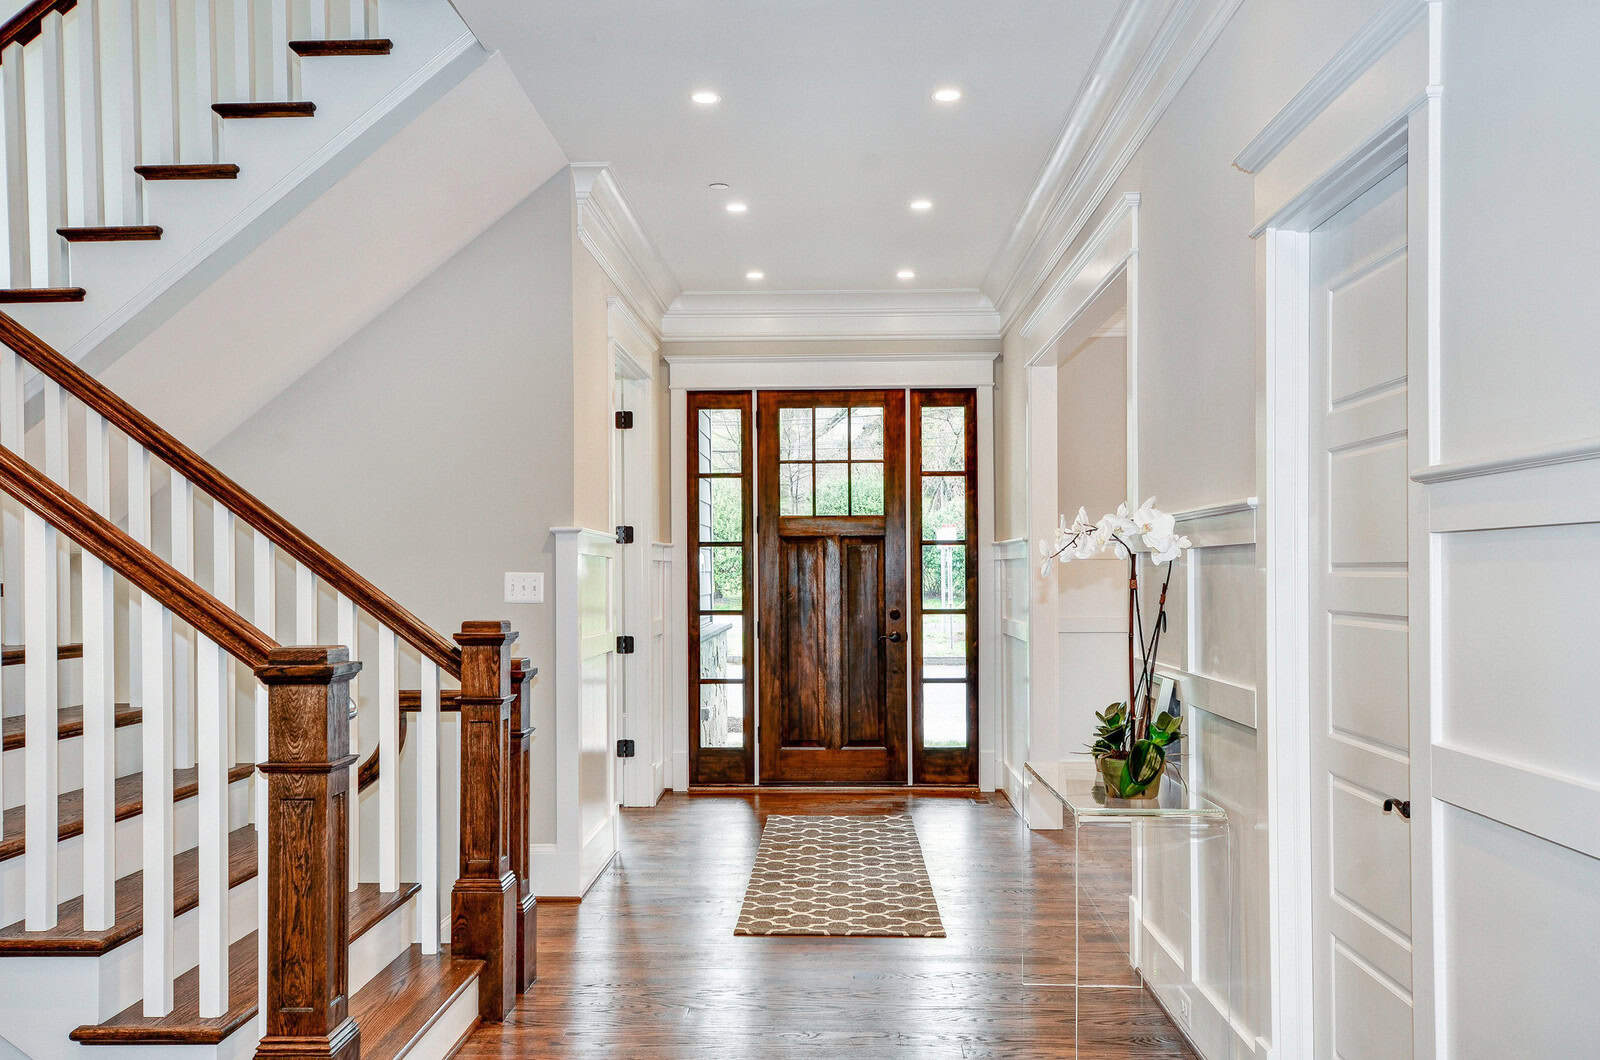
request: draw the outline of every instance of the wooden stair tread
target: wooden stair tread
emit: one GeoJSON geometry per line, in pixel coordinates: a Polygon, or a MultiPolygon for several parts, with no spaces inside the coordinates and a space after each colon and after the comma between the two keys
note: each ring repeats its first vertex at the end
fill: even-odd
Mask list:
{"type": "Polygon", "coordinates": [[[358,39],[314,40],[297,40],[289,42],[289,48],[301,57],[351,56],[364,55],[389,55],[392,51],[393,41],[385,38],[364,38],[358,39]]]}
{"type": "MultiPolygon", "coordinates": [[[[116,880],[115,897],[115,924],[105,931],[86,931],[83,927],[83,900],[81,896],[62,902],[58,908],[57,927],[43,932],[26,932],[21,921],[0,930],[0,956],[97,955],[105,953],[142,934],[143,907],[142,870],[116,880]]],[[[253,825],[246,825],[229,833],[229,887],[236,887],[257,875],[257,836],[253,825]]],[[[173,857],[174,916],[181,915],[199,904],[198,849],[191,849],[173,857]]]]}
{"type": "Polygon", "coordinates": [[[15,304],[82,302],[86,295],[85,289],[80,287],[47,287],[40,288],[0,289],[0,303],[15,304]]]}
{"type": "MultiPolygon", "coordinates": [[[[58,839],[65,839],[80,835],[83,830],[83,790],[77,789],[60,793],[58,797],[58,839]]],[[[140,814],[142,807],[142,773],[134,773],[117,779],[114,794],[114,819],[121,820],[140,814]]],[[[20,855],[25,849],[24,823],[25,806],[15,806],[4,812],[4,840],[0,842],[0,862],[20,855]]],[[[173,780],[175,802],[194,796],[198,791],[197,768],[174,769],[173,780]]],[[[246,778],[254,771],[254,765],[246,763],[233,766],[228,773],[230,784],[246,778]]]]}
{"type": "MultiPolygon", "coordinates": [[[[9,644],[0,649],[0,665],[10,666],[25,663],[26,646],[19,644],[9,644]]],[[[81,643],[62,643],[57,646],[57,658],[63,660],[78,659],[82,657],[83,647],[81,643]]]]}
{"type": "Polygon", "coordinates": [[[240,168],[235,164],[201,164],[173,164],[139,165],[134,167],[136,173],[147,180],[190,180],[237,179],[240,168]]]}
{"type": "Polygon", "coordinates": [[[377,883],[361,883],[349,894],[348,907],[348,933],[352,942],[364,935],[391,913],[420,891],[420,884],[402,882],[394,892],[382,892],[377,883]]]}
{"type": "MultiPolygon", "coordinates": [[[[25,716],[19,715],[5,718],[0,725],[0,750],[8,751],[25,747],[25,716]]],[[[80,736],[83,731],[83,708],[79,706],[59,708],[58,713],[57,739],[66,739],[80,736]]],[[[141,723],[143,711],[126,703],[116,703],[114,710],[114,727],[118,728],[141,723]]]]}
{"type": "Polygon", "coordinates": [[[214,103],[211,108],[216,114],[225,119],[241,119],[295,117],[313,117],[315,112],[315,103],[308,101],[271,101],[267,102],[238,102],[214,103]]]}
{"type": "Polygon", "coordinates": [[[57,229],[58,234],[70,242],[107,242],[159,240],[164,232],[160,226],[150,225],[129,225],[127,226],[98,226],[64,227],[57,229]]]}
{"type": "Polygon", "coordinates": [[[452,956],[447,946],[436,956],[423,955],[419,945],[413,944],[352,996],[348,1011],[361,1029],[361,1053],[364,1060],[391,1060],[400,1056],[430,1028],[450,1002],[474,981],[483,967],[483,961],[452,956]]]}
{"type": "MultiPolygon", "coordinates": [[[[224,1016],[205,1019],[198,1016],[198,969],[191,969],[174,981],[174,1010],[162,1017],[144,1017],[140,1001],[100,1024],[79,1026],[68,1037],[82,1044],[217,1044],[256,1016],[258,1009],[257,979],[259,934],[253,931],[229,946],[229,1010],[224,1016]]],[[[349,942],[354,942],[363,933],[355,930],[357,908],[385,905],[389,911],[418,891],[418,884],[402,884],[397,891],[384,896],[381,903],[366,892],[377,892],[377,884],[363,883],[349,898],[350,925],[349,942]],[[406,896],[395,901],[396,894],[406,896]]],[[[405,954],[373,979],[373,983],[383,978],[405,954]]],[[[473,966],[468,974],[476,974],[483,962],[458,962],[473,966]]],[[[375,1055],[363,1040],[362,1053],[364,1057],[375,1055]]]]}

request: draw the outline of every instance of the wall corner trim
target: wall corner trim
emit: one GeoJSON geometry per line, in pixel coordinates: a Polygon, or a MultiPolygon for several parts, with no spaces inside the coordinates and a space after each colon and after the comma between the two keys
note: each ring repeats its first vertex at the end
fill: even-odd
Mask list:
{"type": "Polygon", "coordinates": [[[659,338],[659,324],[669,305],[681,290],[675,275],[657,250],[637,218],[606,164],[573,164],[571,168],[576,209],[576,222],[579,238],[618,289],[636,316],[659,338]]]}

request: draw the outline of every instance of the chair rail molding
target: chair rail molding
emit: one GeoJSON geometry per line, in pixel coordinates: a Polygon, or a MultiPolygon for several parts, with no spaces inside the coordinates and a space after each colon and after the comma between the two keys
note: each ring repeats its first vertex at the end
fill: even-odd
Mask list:
{"type": "Polygon", "coordinates": [[[575,164],[570,167],[575,198],[577,231],[580,240],[621,293],[636,316],[655,340],[660,337],[660,321],[681,290],[678,280],[642,227],[607,165],[600,164],[575,164]]]}
{"type": "Polygon", "coordinates": [[[662,323],[663,339],[670,342],[829,341],[899,340],[912,341],[977,341],[998,343],[1002,332],[999,316],[987,295],[976,289],[943,290],[683,292],[672,302],[662,323]]]}

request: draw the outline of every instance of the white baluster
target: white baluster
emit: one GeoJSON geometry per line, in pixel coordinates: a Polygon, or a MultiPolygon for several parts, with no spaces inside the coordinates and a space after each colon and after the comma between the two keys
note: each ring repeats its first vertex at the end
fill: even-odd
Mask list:
{"type": "MultiPolygon", "coordinates": [[[[44,473],[64,488],[68,488],[68,470],[69,466],[65,396],[59,384],[48,378],[41,378],[41,394],[43,402],[44,473]]],[[[57,600],[71,600],[71,566],[70,543],[57,535],[58,556],[56,564],[57,600]]],[[[57,609],[57,639],[63,642],[71,640],[70,607],[57,609]]]]}
{"type": "Polygon", "coordinates": [[[225,12],[219,12],[219,32],[226,27],[226,48],[219,47],[216,96],[219,101],[245,102],[254,99],[251,46],[251,0],[216,0],[225,5],[225,12]]]}
{"type": "MultiPolygon", "coordinates": [[[[358,699],[356,679],[352,677],[348,690],[352,713],[349,723],[349,752],[358,759],[349,767],[348,830],[348,887],[353,891],[359,886],[360,848],[360,807],[359,774],[360,753],[358,699]]],[[[336,596],[337,628],[337,642],[347,647],[351,661],[358,661],[358,630],[354,602],[342,594],[336,596]]]]}
{"type": "Polygon", "coordinates": [[[140,159],[141,97],[137,59],[139,22],[134,0],[104,0],[101,76],[104,118],[102,125],[103,148],[110,165],[110,182],[105,195],[108,223],[131,225],[139,223],[142,213],[140,206],[140,181],[133,169],[140,159]]]}
{"type": "Polygon", "coordinates": [[[290,98],[289,78],[290,64],[288,48],[289,0],[256,0],[256,43],[255,48],[258,98],[273,101],[282,101],[290,98]]]}
{"type": "Polygon", "coordinates": [[[359,34],[368,38],[377,38],[381,36],[379,17],[379,0],[364,0],[363,6],[365,16],[364,20],[365,26],[364,33],[359,34]]]}
{"type": "Polygon", "coordinates": [[[379,763],[378,798],[379,803],[378,872],[381,892],[393,892],[399,887],[399,750],[398,669],[397,634],[381,625],[378,631],[378,677],[379,763]]]}
{"type": "Polygon", "coordinates": [[[229,804],[228,775],[232,760],[226,715],[228,672],[227,658],[218,644],[196,631],[198,692],[197,696],[199,837],[199,1016],[207,1018],[225,1015],[229,1006],[229,883],[228,862],[229,804]]]}
{"type": "Polygon", "coordinates": [[[103,157],[102,64],[100,0],[78,0],[76,24],[77,33],[78,115],[82,193],[82,225],[95,226],[104,224],[104,199],[105,193],[103,157]]]}
{"type": "MultiPolygon", "coordinates": [[[[214,501],[212,505],[212,525],[213,595],[228,607],[237,611],[235,523],[233,514],[220,503],[214,501]]],[[[225,743],[229,764],[238,762],[237,737],[236,685],[233,679],[233,665],[230,657],[225,657],[225,682],[224,718],[228,726],[225,743]]]]}
{"type": "MultiPolygon", "coordinates": [[[[8,347],[0,345],[0,445],[16,453],[21,453],[23,448],[23,393],[20,357],[8,347]]],[[[3,583],[13,585],[22,585],[22,569],[21,526],[16,504],[6,503],[0,507],[0,531],[3,535],[3,583]]],[[[0,595],[0,640],[9,639],[4,635],[20,628],[20,592],[0,595]]],[[[4,791],[4,755],[0,753],[0,791],[4,791]]],[[[5,838],[4,815],[0,812],[0,841],[5,838]]],[[[0,908],[0,920],[11,921],[12,917],[5,909],[0,908]]],[[[4,702],[0,699],[0,716],[4,716],[4,702]]],[[[0,895],[0,907],[4,896],[0,895]]]]}
{"type": "MultiPolygon", "coordinates": [[[[253,610],[252,623],[269,637],[276,638],[276,582],[273,544],[259,531],[253,535],[253,610]]],[[[265,777],[258,772],[254,777],[254,817],[258,847],[258,865],[263,880],[268,863],[267,788],[265,777]]],[[[268,688],[257,679],[254,683],[254,758],[257,763],[268,761],[268,688]]],[[[267,949],[263,935],[262,944],[258,948],[258,1011],[265,1014],[268,1004],[267,994],[268,974],[266,962],[267,949]]],[[[258,879],[257,892],[257,930],[268,924],[268,888],[258,879]]]]}
{"type": "Polygon", "coordinates": [[[32,931],[52,929],[57,921],[58,888],[57,663],[57,537],[55,529],[30,510],[23,515],[24,539],[24,611],[25,807],[24,820],[25,928],[32,931]]]}
{"type": "Polygon", "coordinates": [[[175,94],[174,59],[174,0],[140,0],[136,7],[140,24],[137,62],[143,108],[141,158],[158,163],[177,162],[177,100],[175,94]]]}
{"type": "Polygon", "coordinates": [[[304,21],[301,26],[301,34],[303,39],[319,40],[328,39],[329,9],[328,0],[303,0],[304,10],[304,21]]]}
{"type": "Polygon", "coordinates": [[[437,954],[439,946],[439,729],[440,671],[438,666],[424,656],[421,667],[420,708],[417,720],[416,853],[417,882],[420,886],[418,908],[421,917],[417,932],[417,940],[424,954],[437,954]]]}
{"type": "Polygon", "coordinates": [[[56,234],[57,229],[68,224],[68,186],[66,174],[65,59],[62,14],[52,11],[41,22],[41,31],[37,42],[42,70],[42,90],[35,111],[42,123],[43,183],[46,281],[49,286],[66,286],[68,281],[67,243],[56,234]]]}
{"type": "Polygon", "coordinates": [[[171,675],[172,614],[154,598],[144,593],[140,600],[142,639],[142,850],[143,899],[142,903],[143,1001],[142,1010],[145,1016],[164,1016],[173,1007],[173,984],[176,972],[173,915],[173,727],[168,698],[171,675]]]}
{"type": "Polygon", "coordinates": [[[216,101],[213,74],[215,41],[212,21],[214,0],[176,0],[176,40],[179,132],[178,157],[187,162],[210,162],[216,159],[215,115],[210,106],[216,101]]]}
{"type": "MultiPolygon", "coordinates": [[[[151,538],[151,459],[148,451],[130,439],[126,445],[128,533],[137,543],[149,548],[151,538]]],[[[144,653],[143,648],[142,609],[137,598],[137,592],[130,592],[128,607],[128,687],[135,704],[143,708],[142,702],[144,653]]]]}
{"type": "Polygon", "coordinates": [[[359,0],[328,0],[328,19],[327,30],[329,39],[347,39],[358,38],[363,35],[356,27],[363,21],[361,14],[362,9],[359,0]]]}
{"type": "MultiPolygon", "coordinates": [[[[172,662],[173,678],[170,690],[173,708],[173,733],[175,764],[182,769],[195,765],[195,700],[193,692],[195,668],[195,635],[186,625],[176,630],[172,642],[172,662]]],[[[169,485],[171,546],[171,564],[181,574],[192,579],[194,573],[194,538],[193,485],[173,470],[169,485]]]]}
{"type": "Polygon", "coordinates": [[[4,127],[9,253],[8,286],[15,288],[32,287],[30,185],[28,177],[26,57],[23,45],[13,43],[0,54],[0,83],[3,87],[4,127]]]}
{"type": "Polygon", "coordinates": [[[295,630],[295,644],[305,646],[318,644],[317,621],[317,591],[314,573],[306,566],[297,562],[295,566],[296,619],[295,630]]]}
{"type": "MultiPolygon", "coordinates": [[[[82,553],[83,671],[84,929],[97,932],[113,926],[115,915],[114,789],[115,785],[115,649],[113,581],[111,568],[86,550],[82,553]]],[[[107,422],[91,408],[85,412],[86,434],[87,502],[97,513],[110,516],[110,442],[107,422]]]]}

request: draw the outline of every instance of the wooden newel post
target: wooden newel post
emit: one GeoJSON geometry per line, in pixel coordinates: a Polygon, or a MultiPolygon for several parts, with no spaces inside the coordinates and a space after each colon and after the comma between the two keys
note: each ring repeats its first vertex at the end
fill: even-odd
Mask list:
{"type": "Polygon", "coordinates": [[[513,660],[512,677],[513,705],[511,719],[512,786],[511,841],[512,867],[518,881],[517,942],[516,954],[517,992],[524,993],[536,979],[536,921],[537,905],[532,885],[529,830],[530,822],[531,744],[532,740],[531,705],[525,684],[537,671],[525,657],[513,660]]]}
{"type": "Polygon", "coordinates": [[[257,764],[267,783],[268,862],[266,868],[267,905],[266,1030],[255,1056],[357,1060],[360,1054],[359,1029],[348,1013],[347,850],[350,764],[357,758],[348,752],[348,682],[361,668],[344,647],[282,647],[273,650],[255,676],[269,687],[267,761],[257,764]]]}
{"type": "Polygon", "coordinates": [[[517,997],[516,944],[518,885],[510,862],[511,800],[510,708],[512,703],[510,646],[516,637],[507,621],[466,622],[455,638],[462,650],[460,706],[461,756],[460,872],[452,894],[451,947],[455,954],[485,961],[479,984],[480,1017],[501,1022],[509,1012],[517,997]]]}

